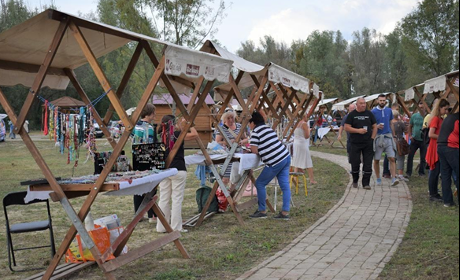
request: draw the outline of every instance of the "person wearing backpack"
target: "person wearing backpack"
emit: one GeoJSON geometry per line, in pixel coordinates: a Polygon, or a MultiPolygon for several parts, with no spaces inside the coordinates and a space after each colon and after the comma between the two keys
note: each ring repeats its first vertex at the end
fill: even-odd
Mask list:
{"type": "MultiPolygon", "coordinates": [[[[193,126],[186,135],[184,140],[178,150],[169,167],[178,169],[178,173],[174,176],[164,179],[159,186],[160,193],[159,206],[174,231],[188,232],[182,228],[182,203],[184,199],[187,173],[184,156],[184,141],[193,140],[199,137],[198,133],[193,126]]],[[[175,144],[182,131],[184,128],[186,121],[182,118],[177,125],[175,121],[175,116],[171,115],[165,115],[162,119],[161,124],[158,131],[163,143],[166,145],[166,156],[168,156],[171,149],[172,149],[171,145],[175,144]]],[[[160,220],[157,223],[157,232],[165,233],[166,229],[160,220]]]]}

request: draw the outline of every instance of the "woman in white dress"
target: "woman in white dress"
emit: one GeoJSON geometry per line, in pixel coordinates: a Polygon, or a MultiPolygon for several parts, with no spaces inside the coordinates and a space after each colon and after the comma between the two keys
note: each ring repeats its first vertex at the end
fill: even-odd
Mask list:
{"type": "Polygon", "coordinates": [[[309,148],[310,144],[310,129],[309,122],[306,114],[303,119],[299,122],[298,126],[295,130],[294,133],[293,156],[291,165],[295,168],[294,172],[305,172],[305,169],[307,169],[309,178],[310,180],[310,184],[315,184],[317,183],[314,178],[313,165],[311,157],[309,148]]]}

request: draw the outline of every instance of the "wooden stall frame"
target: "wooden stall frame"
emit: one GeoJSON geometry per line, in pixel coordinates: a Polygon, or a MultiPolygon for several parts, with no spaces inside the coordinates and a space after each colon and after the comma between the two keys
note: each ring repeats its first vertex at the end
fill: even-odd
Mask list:
{"type": "MultiPolygon", "coordinates": [[[[214,82],[208,81],[202,94],[198,94],[199,89],[204,80],[202,77],[194,93],[198,99],[197,106],[193,108],[185,108],[165,73],[165,55],[158,61],[149,44],[146,40],[112,29],[67,15],[50,9],[49,18],[60,22],[51,44],[18,117],[13,110],[4,93],[0,90],[0,103],[3,107],[16,128],[16,132],[20,135],[47,180],[53,192],[49,194],[53,201],[59,201],[70,219],[72,224],[48,268],[41,278],[50,279],[77,232],[88,246],[107,279],[116,279],[113,271],[125,264],[140,258],[153,251],[173,241],[184,258],[191,258],[179,239],[181,236],[179,232],[174,232],[166,220],[162,212],[157,206],[153,191],[147,194],[132,221],[107,252],[102,254],[91,239],[82,222],[85,218],[99,193],[103,188],[104,182],[116,160],[120,154],[140,116],[142,110],[150,99],[153,92],[160,80],[166,85],[182,114],[187,121],[186,127],[175,144],[168,157],[166,165],[168,167],[184,139],[185,135],[192,125],[200,107],[214,82]],[[101,85],[107,93],[111,106],[103,120],[94,109],[94,117],[108,137],[107,123],[113,113],[111,107],[118,113],[126,128],[118,142],[108,140],[113,148],[113,153],[97,180],[91,187],[90,191],[76,192],[80,194],[87,194],[87,197],[77,214],[69,199],[71,192],[65,192],[54,176],[38,149],[24,129],[22,125],[41,87],[66,30],[70,30],[70,34],[75,38],[101,85]],[[137,41],[138,45],[116,94],[112,88],[83,34],[80,30],[81,27],[137,41]],[[142,50],[146,52],[155,67],[155,71],[140,100],[131,118],[127,116],[120,99],[142,50]],[[151,242],[140,248],[132,250],[126,254],[120,256],[121,252],[144,213],[151,208],[155,211],[160,221],[164,224],[168,234],[158,240],[151,242]],[[112,252],[116,258],[109,261],[105,261],[112,252]]],[[[85,103],[90,105],[90,101],[83,89],[79,84],[75,75],[71,69],[62,69],[68,77],[85,103]]],[[[202,150],[207,156],[206,149],[202,150]]]]}

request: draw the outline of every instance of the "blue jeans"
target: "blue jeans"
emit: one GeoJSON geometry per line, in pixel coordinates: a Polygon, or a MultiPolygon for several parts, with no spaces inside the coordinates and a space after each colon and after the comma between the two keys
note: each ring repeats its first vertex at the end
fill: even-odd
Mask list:
{"type": "Polygon", "coordinates": [[[291,157],[289,156],[277,165],[271,167],[267,166],[263,169],[261,173],[257,179],[255,184],[257,189],[258,203],[258,210],[262,212],[266,212],[266,187],[276,176],[283,194],[283,204],[282,211],[289,212],[290,210],[291,193],[289,183],[289,174],[291,161],[291,157]]]}

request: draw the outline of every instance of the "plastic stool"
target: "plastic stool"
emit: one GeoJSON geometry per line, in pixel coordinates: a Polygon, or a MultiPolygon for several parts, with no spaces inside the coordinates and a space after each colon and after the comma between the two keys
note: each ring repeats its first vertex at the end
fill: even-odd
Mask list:
{"type": "Polygon", "coordinates": [[[290,187],[292,190],[292,183],[294,176],[296,179],[294,183],[295,185],[295,194],[297,195],[299,192],[299,177],[302,177],[304,182],[305,194],[305,196],[308,196],[307,184],[307,180],[305,174],[306,173],[296,172],[290,172],[290,179],[289,184],[290,182],[290,187]]]}

